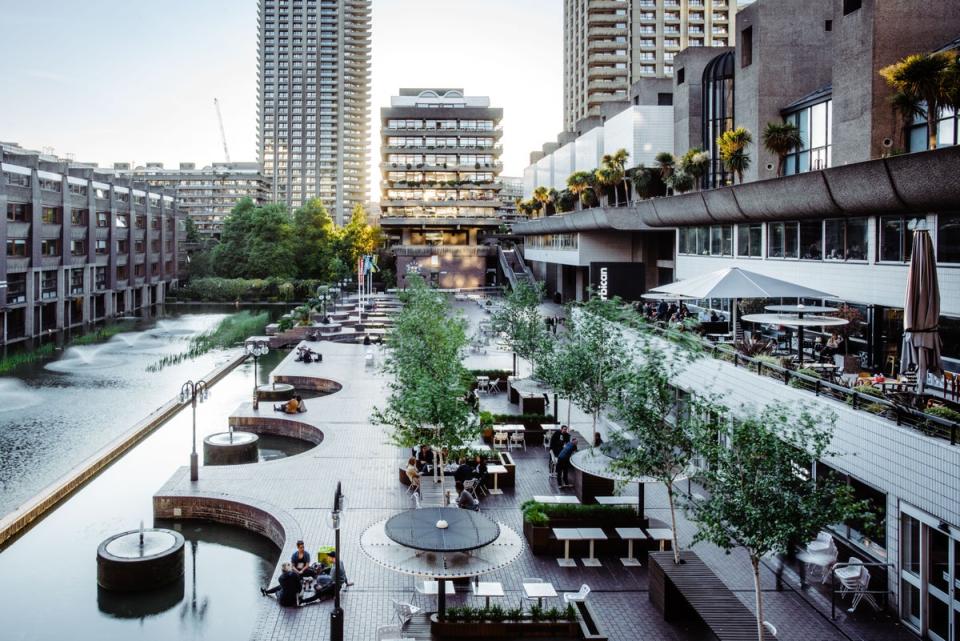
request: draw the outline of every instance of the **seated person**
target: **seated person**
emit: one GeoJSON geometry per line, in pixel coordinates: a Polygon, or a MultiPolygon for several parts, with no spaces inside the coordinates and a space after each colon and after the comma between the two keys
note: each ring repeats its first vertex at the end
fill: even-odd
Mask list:
{"type": "Polygon", "coordinates": [[[305,552],[304,541],[298,540],[296,544],[297,549],[293,554],[291,558],[291,563],[294,570],[302,577],[311,577],[316,576],[316,572],[312,569],[309,552],[305,552]]]}
{"type": "Polygon", "coordinates": [[[467,463],[465,458],[461,457],[458,461],[459,465],[454,473],[455,481],[458,487],[462,487],[464,481],[473,477],[474,468],[467,463]]]}
{"type": "Polygon", "coordinates": [[[462,509],[470,509],[475,511],[479,511],[479,501],[474,498],[465,488],[460,494],[457,501],[457,506],[462,509]]]}
{"type": "Polygon", "coordinates": [[[487,486],[488,474],[486,462],[482,459],[480,455],[476,455],[474,462],[473,477],[478,481],[477,486],[481,488],[485,491],[487,490],[487,486]]]}
{"type": "Polygon", "coordinates": [[[275,411],[280,411],[289,414],[293,414],[305,412],[306,408],[301,396],[296,394],[293,398],[282,404],[274,406],[275,411]]]}
{"type": "Polygon", "coordinates": [[[296,607],[298,604],[298,598],[301,588],[301,575],[295,571],[291,563],[285,562],[282,566],[282,572],[278,580],[278,585],[269,589],[260,588],[261,593],[265,596],[279,593],[278,601],[281,606],[288,607],[296,607]]]}
{"type": "Polygon", "coordinates": [[[313,595],[302,600],[300,604],[305,604],[322,599],[332,594],[334,589],[334,579],[341,587],[354,585],[348,581],[343,564],[337,560],[336,552],[330,552],[326,555],[331,559],[332,563],[317,575],[315,586],[315,591],[313,595]],[[334,574],[334,566],[336,575],[335,580],[332,575],[334,574]]]}
{"type": "Polygon", "coordinates": [[[417,465],[417,460],[413,457],[408,458],[408,464],[406,469],[406,473],[411,484],[417,488],[418,492],[420,488],[421,477],[417,465]]]}
{"type": "Polygon", "coordinates": [[[429,445],[422,445],[418,454],[417,455],[417,468],[422,473],[430,473],[434,464],[434,453],[429,445]]]}

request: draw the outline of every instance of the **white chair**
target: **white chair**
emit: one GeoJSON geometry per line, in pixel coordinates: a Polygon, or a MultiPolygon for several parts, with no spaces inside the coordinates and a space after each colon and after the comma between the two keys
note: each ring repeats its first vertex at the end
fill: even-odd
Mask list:
{"type": "Polygon", "coordinates": [[[512,450],[512,446],[516,446],[518,449],[522,447],[526,451],[525,438],[524,433],[520,432],[511,432],[509,436],[509,446],[512,450]]]}
{"type": "Polygon", "coordinates": [[[557,462],[557,458],[553,451],[549,451],[549,457],[548,470],[551,475],[555,474],[557,462]]]}
{"type": "Polygon", "coordinates": [[[506,450],[509,449],[508,435],[507,432],[501,431],[495,431],[493,437],[493,444],[495,449],[502,449],[506,450]]]}
{"type": "Polygon", "coordinates": [[[841,598],[852,592],[857,592],[859,589],[861,577],[864,570],[862,567],[862,561],[856,557],[849,557],[847,566],[843,568],[838,568],[833,572],[841,582],[841,598]]]}
{"type": "Polygon", "coordinates": [[[777,628],[773,624],[768,621],[764,621],[763,626],[766,631],[771,637],[776,638],[777,636],[777,628]]]}
{"type": "Polygon", "coordinates": [[[463,484],[463,488],[476,500],[478,500],[477,491],[477,479],[466,479],[463,484]]]}
{"type": "Polygon", "coordinates": [[[505,382],[500,377],[489,382],[487,392],[490,394],[496,394],[500,392],[501,384],[505,382]]]}
{"type": "Polygon", "coordinates": [[[413,616],[421,611],[421,608],[415,606],[409,603],[392,600],[394,611],[400,623],[401,628],[407,624],[413,616]]]}
{"type": "Polygon", "coordinates": [[[585,601],[590,591],[588,584],[582,584],[580,590],[575,593],[564,593],[563,598],[565,603],[581,602],[585,601]]]}
{"type": "Polygon", "coordinates": [[[420,493],[420,485],[421,477],[417,476],[419,477],[413,478],[409,478],[410,482],[409,486],[407,488],[407,494],[413,494],[415,495],[420,493]]]}
{"type": "Polygon", "coordinates": [[[403,636],[401,625],[395,625],[391,624],[378,626],[376,632],[376,641],[401,641],[407,637],[403,636]]]}
{"type": "Polygon", "coordinates": [[[806,562],[808,570],[817,567],[821,574],[821,583],[826,583],[827,579],[830,575],[838,557],[838,553],[833,536],[830,533],[821,531],[815,540],[807,544],[806,549],[809,556],[806,562]]]}
{"type": "Polygon", "coordinates": [[[415,509],[419,509],[422,507],[421,500],[419,493],[414,493],[412,496],[414,501],[415,507],[415,509]]]}

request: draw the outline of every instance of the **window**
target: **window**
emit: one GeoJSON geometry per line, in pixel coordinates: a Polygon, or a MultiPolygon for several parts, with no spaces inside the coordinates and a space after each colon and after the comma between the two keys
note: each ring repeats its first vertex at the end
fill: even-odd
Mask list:
{"type": "Polygon", "coordinates": [[[825,20],[824,27],[825,31],[827,32],[831,32],[832,30],[832,25],[833,21],[831,20],[825,20]]]}
{"type": "Polygon", "coordinates": [[[55,257],[60,255],[60,241],[56,239],[43,239],[41,242],[41,255],[47,257],[55,257]]]}
{"type": "Polygon", "coordinates": [[[7,185],[22,187],[30,187],[30,175],[27,175],[9,172],[4,172],[5,181],[7,185]]]}
{"type": "Polygon", "coordinates": [[[733,225],[717,225],[717,226],[681,227],[678,231],[678,253],[692,255],[733,256],[733,225]]]}
{"type": "Polygon", "coordinates": [[[676,71],[676,84],[679,85],[684,84],[685,78],[685,68],[681,68],[676,71]]]}
{"type": "Polygon", "coordinates": [[[85,226],[87,223],[87,218],[88,212],[85,210],[71,210],[71,223],[74,225],[85,226]]]}
{"type": "Polygon", "coordinates": [[[138,215],[135,220],[136,229],[146,229],[146,216],[138,215]]]}
{"type": "Polygon", "coordinates": [[[43,207],[42,212],[41,219],[44,224],[60,224],[61,221],[59,209],[54,207],[43,207]]]}
{"type": "Polygon", "coordinates": [[[872,522],[868,522],[861,519],[854,519],[844,523],[831,526],[832,530],[848,541],[880,560],[886,560],[886,508],[887,498],[886,494],[849,475],[841,473],[818,460],[816,464],[817,480],[830,478],[850,486],[856,500],[865,501],[868,506],[865,511],[873,515],[872,522]]]}
{"type": "Polygon", "coordinates": [[[96,226],[99,228],[106,228],[110,226],[110,216],[109,212],[101,211],[96,213],[96,226]]]}
{"type": "Polygon", "coordinates": [[[75,269],[70,271],[70,294],[82,294],[84,289],[84,269],[75,269]]]}
{"type": "Polygon", "coordinates": [[[806,260],[822,260],[823,234],[823,225],[821,221],[814,222],[803,222],[799,223],[799,232],[800,254],[801,259],[806,260]]]}
{"type": "Polygon", "coordinates": [[[878,222],[878,253],[877,260],[883,262],[909,262],[912,246],[912,236],[908,227],[908,219],[895,216],[881,216],[878,222]]]}
{"type": "Polygon", "coordinates": [[[801,109],[785,116],[785,122],[792,123],[799,129],[802,143],[800,147],[792,150],[785,158],[784,174],[788,175],[827,168],[832,165],[832,100],[827,100],[801,109]]]}
{"type": "Polygon", "coordinates": [[[117,228],[127,228],[129,225],[129,214],[117,214],[116,219],[116,224],[117,228]]]}
{"type": "Polygon", "coordinates": [[[86,255],[86,240],[71,240],[71,256],[82,256],[86,255]]]}
{"type": "Polygon", "coordinates": [[[824,221],[824,256],[826,260],[866,260],[867,234],[867,218],[855,218],[847,220],[840,220],[834,219],[824,221]]]}
{"type": "Polygon", "coordinates": [[[129,276],[129,270],[127,265],[119,265],[117,268],[117,279],[120,281],[126,281],[129,276]]]}
{"type": "Polygon", "coordinates": [[[744,257],[753,257],[757,258],[762,257],[762,224],[750,224],[744,225],[737,225],[737,256],[744,257]]]}
{"type": "Polygon", "coordinates": [[[673,106],[673,97],[672,93],[658,93],[658,106],[673,106]]]}
{"type": "Polygon", "coordinates": [[[106,268],[102,266],[100,267],[96,267],[95,272],[95,289],[100,290],[106,289],[107,281],[106,268]]]}
{"type": "Polygon", "coordinates": [[[109,253],[108,243],[107,240],[97,240],[95,247],[95,253],[99,255],[105,255],[109,253]]]}
{"type": "Polygon", "coordinates": [[[122,255],[129,253],[129,241],[124,239],[117,240],[117,253],[122,255]]]}
{"type": "Polygon", "coordinates": [[[713,58],[705,67],[702,78],[701,131],[706,150],[710,157],[710,165],[701,182],[701,187],[708,188],[730,184],[732,177],[726,170],[721,161],[715,140],[724,132],[733,129],[734,123],[734,57],[732,51],[713,58]]]}
{"type": "Polygon", "coordinates": [[[25,239],[8,239],[6,242],[6,255],[9,257],[27,257],[27,245],[25,239]]]}
{"type": "Polygon", "coordinates": [[[24,204],[18,204],[8,203],[6,213],[8,222],[30,222],[29,217],[30,205],[24,204]]]}
{"type": "Polygon", "coordinates": [[[42,190],[52,191],[56,192],[60,192],[62,188],[62,182],[58,180],[54,180],[44,179],[40,178],[39,181],[39,185],[42,190]]]}
{"type": "Polygon", "coordinates": [[[848,15],[860,9],[862,5],[862,0],[843,0],[843,15],[848,15]]]}
{"type": "Polygon", "coordinates": [[[6,300],[8,305],[22,303],[26,302],[26,273],[20,273],[18,274],[8,274],[7,279],[7,293],[6,300]]]}
{"type": "Polygon", "coordinates": [[[752,63],[752,26],[741,31],[741,68],[749,67],[752,63]]]}
{"type": "Polygon", "coordinates": [[[798,235],[799,224],[795,222],[789,222],[785,223],[768,223],[768,258],[790,258],[795,259],[799,257],[799,233],[798,235]]]}
{"type": "Polygon", "coordinates": [[[44,299],[57,298],[58,282],[58,275],[57,271],[46,271],[41,273],[41,298],[44,299]]]}
{"type": "Polygon", "coordinates": [[[938,262],[945,263],[960,263],[960,214],[954,214],[948,215],[938,214],[937,235],[937,256],[938,262]]]}
{"type": "MultiPolygon", "coordinates": [[[[958,144],[958,117],[953,109],[943,109],[937,124],[937,147],[952,146],[958,144]]],[[[929,146],[929,139],[926,121],[923,116],[918,115],[913,118],[912,122],[907,128],[907,137],[908,151],[912,152],[926,150],[929,146]]],[[[920,102],[918,107],[925,110],[925,102],[920,102]]]]}

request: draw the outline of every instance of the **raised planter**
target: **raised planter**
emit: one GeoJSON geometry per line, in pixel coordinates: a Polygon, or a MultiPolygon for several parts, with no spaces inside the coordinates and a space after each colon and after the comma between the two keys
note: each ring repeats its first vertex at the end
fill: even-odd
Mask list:
{"type": "Polygon", "coordinates": [[[545,638],[566,638],[577,639],[581,638],[580,621],[534,621],[530,620],[497,622],[487,621],[480,622],[450,621],[439,621],[436,614],[431,614],[431,633],[434,638],[447,639],[492,639],[545,638]]]}
{"type": "Polygon", "coordinates": [[[502,451],[498,453],[500,462],[507,470],[507,472],[499,475],[498,484],[498,488],[513,488],[516,484],[516,465],[510,453],[502,451]]]}

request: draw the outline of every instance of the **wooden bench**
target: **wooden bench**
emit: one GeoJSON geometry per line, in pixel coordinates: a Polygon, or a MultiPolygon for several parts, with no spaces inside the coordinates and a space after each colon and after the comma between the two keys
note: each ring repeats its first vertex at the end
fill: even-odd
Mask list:
{"type": "MultiPolygon", "coordinates": [[[[719,641],[757,641],[756,617],[696,554],[687,551],[681,553],[682,565],[675,565],[672,553],[651,552],[649,556],[649,598],[666,621],[681,621],[694,614],[708,626],[719,641]]],[[[773,640],[769,633],[765,632],[764,638],[773,640]]]]}

